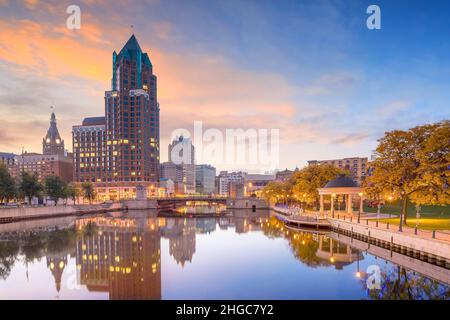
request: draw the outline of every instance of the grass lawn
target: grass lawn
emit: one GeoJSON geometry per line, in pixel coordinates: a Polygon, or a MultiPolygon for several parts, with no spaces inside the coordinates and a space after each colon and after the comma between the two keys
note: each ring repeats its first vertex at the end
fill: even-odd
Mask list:
{"type": "MultiPolygon", "coordinates": [[[[450,230],[450,205],[445,206],[425,206],[421,207],[421,211],[418,228],[426,230],[450,230]]],[[[386,205],[381,208],[381,213],[393,214],[393,217],[388,219],[379,219],[379,221],[399,225],[399,215],[401,211],[401,201],[386,205]]],[[[407,226],[414,228],[416,224],[416,208],[412,203],[408,203],[407,226]]],[[[376,212],[378,208],[370,208],[366,206],[364,207],[365,212],[376,212]]]]}
{"type": "MultiPolygon", "coordinates": [[[[416,222],[418,221],[418,229],[429,230],[450,230],[450,218],[425,218],[425,217],[418,220],[414,218],[407,219],[407,226],[413,228],[416,226],[416,222]]],[[[381,222],[385,223],[389,223],[393,225],[398,225],[400,220],[399,218],[387,218],[385,219],[377,219],[381,222]]]]}

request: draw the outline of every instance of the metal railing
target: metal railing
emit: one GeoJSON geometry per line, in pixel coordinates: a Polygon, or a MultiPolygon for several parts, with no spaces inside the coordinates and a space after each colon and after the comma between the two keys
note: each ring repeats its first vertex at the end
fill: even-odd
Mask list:
{"type": "Polygon", "coordinates": [[[362,216],[359,224],[357,217],[353,216],[352,217],[339,215],[335,215],[335,219],[347,222],[363,225],[365,226],[382,230],[389,230],[393,232],[397,232],[405,234],[412,235],[424,238],[430,238],[438,240],[450,242],[450,231],[442,230],[426,230],[415,227],[414,228],[407,226],[403,225],[400,229],[399,225],[395,225],[388,222],[384,222],[376,220],[368,219],[362,216]]]}

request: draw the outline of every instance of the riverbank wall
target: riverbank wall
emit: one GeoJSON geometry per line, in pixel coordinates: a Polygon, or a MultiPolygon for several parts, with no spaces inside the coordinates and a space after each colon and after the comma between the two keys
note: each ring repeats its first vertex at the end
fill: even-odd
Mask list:
{"type": "Polygon", "coordinates": [[[79,215],[88,214],[103,213],[121,210],[122,208],[122,203],[109,203],[107,204],[79,205],[43,206],[45,207],[29,207],[7,208],[0,209],[0,224],[9,223],[19,221],[38,219],[43,219],[79,215]]]}

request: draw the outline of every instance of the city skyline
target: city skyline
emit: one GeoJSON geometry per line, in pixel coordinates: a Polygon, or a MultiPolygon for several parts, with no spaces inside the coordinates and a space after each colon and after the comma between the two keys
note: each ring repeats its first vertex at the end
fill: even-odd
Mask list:
{"type": "MultiPolygon", "coordinates": [[[[70,30],[65,27],[67,3],[53,1],[23,2],[1,1],[1,28],[0,39],[4,45],[0,50],[0,126],[5,129],[0,133],[0,151],[19,153],[23,147],[30,152],[40,151],[42,132],[47,128],[50,105],[54,105],[58,115],[60,134],[70,150],[70,129],[83,118],[103,114],[103,91],[110,85],[110,53],[125,42],[133,31],[151,56],[159,82],[159,98],[161,105],[161,162],[167,161],[166,147],[170,142],[170,133],[177,128],[191,128],[194,120],[202,120],[206,128],[280,128],[280,169],[306,166],[308,160],[353,157],[369,157],[382,133],[393,128],[406,129],[415,125],[448,118],[449,85],[445,78],[450,66],[443,58],[449,47],[439,36],[447,31],[445,9],[436,7],[423,11],[424,4],[416,4],[405,14],[402,3],[379,2],[383,18],[382,30],[370,31],[365,26],[367,2],[356,3],[334,2],[305,3],[287,2],[275,8],[269,3],[257,6],[256,2],[213,2],[201,5],[154,1],[127,6],[125,2],[117,4],[120,17],[102,2],[81,1],[82,25],[80,30],[70,30]],[[242,32],[238,33],[227,19],[239,24],[242,32]],[[179,9],[185,13],[180,18],[172,13],[179,9]],[[433,17],[433,23],[421,24],[429,16],[433,17]]],[[[219,170],[232,169],[211,163],[219,170]]]]}

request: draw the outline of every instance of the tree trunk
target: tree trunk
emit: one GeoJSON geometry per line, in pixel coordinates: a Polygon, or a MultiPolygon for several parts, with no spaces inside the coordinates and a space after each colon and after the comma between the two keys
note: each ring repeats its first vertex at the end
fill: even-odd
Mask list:
{"type": "Polygon", "coordinates": [[[402,209],[401,214],[403,218],[403,225],[406,225],[407,221],[407,210],[408,198],[406,195],[403,199],[402,204],[402,209]]]}

